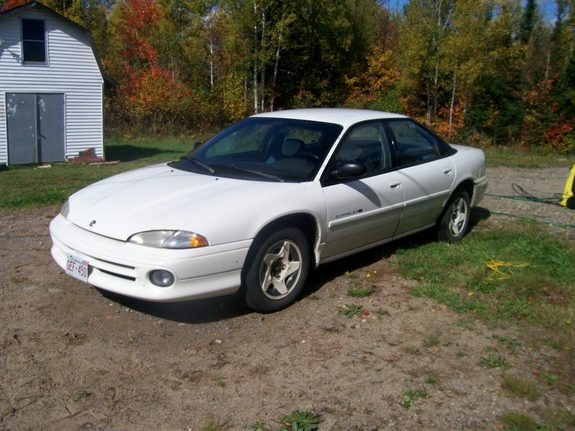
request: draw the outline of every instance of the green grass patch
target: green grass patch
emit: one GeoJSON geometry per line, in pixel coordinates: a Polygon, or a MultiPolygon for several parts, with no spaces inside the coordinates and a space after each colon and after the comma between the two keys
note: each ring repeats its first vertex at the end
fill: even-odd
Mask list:
{"type": "Polygon", "coordinates": [[[417,399],[427,398],[427,394],[425,391],[416,389],[409,388],[404,390],[402,394],[402,398],[399,404],[406,409],[409,409],[417,399]]]}
{"type": "Polygon", "coordinates": [[[496,324],[502,321],[526,321],[567,335],[575,328],[574,315],[575,281],[575,247],[545,233],[535,223],[520,223],[508,229],[484,232],[474,232],[456,245],[438,242],[425,243],[414,247],[399,250],[395,255],[395,263],[403,275],[422,282],[413,291],[413,295],[430,297],[460,313],[472,313],[489,322],[496,324]]]}
{"type": "Polygon", "coordinates": [[[510,367],[509,363],[506,358],[500,355],[494,354],[489,354],[489,355],[482,357],[480,361],[480,365],[484,368],[489,368],[487,369],[495,368],[499,368],[506,369],[510,367]]]}
{"type": "MultiPolygon", "coordinates": [[[[523,346],[535,347],[545,345],[555,350],[556,355],[546,361],[547,376],[553,376],[553,382],[546,382],[542,376],[539,380],[541,388],[552,387],[567,395],[575,393],[575,306],[575,244],[567,242],[549,234],[540,226],[535,223],[517,223],[489,231],[474,231],[462,241],[453,245],[436,242],[412,244],[398,250],[392,258],[392,262],[403,276],[416,280],[418,284],[411,292],[416,296],[429,297],[447,306],[468,321],[476,318],[491,327],[517,326],[522,335],[521,340],[496,337],[496,341],[513,355],[523,346]]],[[[509,367],[507,359],[496,352],[486,352],[478,364],[485,368],[505,369],[509,367]]],[[[521,388],[519,382],[507,381],[510,392],[531,392],[530,388],[521,388]]]]}
{"type": "Polygon", "coordinates": [[[363,297],[367,297],[374,293],[375,289],[374,287],[370,286],[369,287],[361,288],[352,288],[348,289],[347,294],[347,296],[352,297],[362,298],[363,297]]]}
{"type": "Polygon", "coordinates": [[[423,347],[430,348],[436,347],[440,345],[440,335],[437,333],[436,333],[425,336],[422,343],[423,347]]]}
{"type": "Polygon", "coordinates": [[[575,413],[572,412],[563,408],[559,408],[551,411],[546,415],[546,424],[549,430],[570,430],[575,429],[575,413]]]}
{"type": "Polygon", "coordinates": [[[543,429],[533,418],[525,413],[517,411],[508,411],[503,413],[499,419],[502,423],[504,431],[539,431],[543,429]]]}
{"type": "Polygon", "coordinates": [[[356,316],[357,316],[361,315],[363,311],[363,307],[362,305],[354,304],[346,304],[340,308],[338,312],[339,315],[342,315],[350,319],[356,316]]]}
{"type": "Polygon", "coordinates": [[[386,317],[390,316],[391,314],[388,310],[381,308],[377,308],[379,309],[375,310],[375,314],[379,320],[383,319],[386,317]]]}
{"type": "Polygon", "coordinates": [[[503,377],[502,386],[506,391],[506,392],[512,396],[526,399],[532,402],[536,401],[541,395],[541,390],[538,383],[536,381],[511,374],[507,374],[503,377]]]}
{"type": "Polygon", "coordinates": [[[254,431],[274,431],[266,425],[266,424],[260,421],[257,421],[251,425],[251,430],[254,431]]]}
{"type": "Polygon", "coordinates": [[[294,410],[290,415],[286,415],[282,417],[281,421],[282,425],[280,431],[315,431],[319,430],[319,427],[323,420],[320,415],[308,411],[304,411],[294,410]]]}
{"type": "Polygon", "coordinates": [[[193,144],[197,139],[190,137],[171,138],[165,137],[127,138],[111,138],[106,140],[105,145],[106,160],[111,161],[117,161],[121,163],[103,165],[55,164],[49,167],[14,166],[7,170],[0,172],[0,208],[10,208],[30,206],[61,204],[66,200],[69,195],[91,183],[118,173],[139,167],[177,159],[191,150],[193,144]]]}
{"type": "Polygon", "coordinates": [[[199,430],[200,431],[226,431],[231,429],[228,421],[224,421],[217,418],[209,418],[204,421],[199,430]]]}
{"type": "Polygon", "coordinates": [[[493,167],[501,166],[523,168],[570,167],[573,159],[572,155],[563,155],[551,150],[544,148],[522,148],[518,146],[512,146],[508,147],[502,146],[493,146],[484,149],[488,166],[493,167]]]}

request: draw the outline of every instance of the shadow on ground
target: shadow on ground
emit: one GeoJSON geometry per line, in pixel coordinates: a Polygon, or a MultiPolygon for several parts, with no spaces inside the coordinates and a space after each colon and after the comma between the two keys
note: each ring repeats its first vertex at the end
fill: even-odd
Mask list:
{"type": "Polygon", "coordinates": [[[145,158],[156,156],[162,154],[173,154],[174,159],[178,159],[182,154],[181,152],[170,150],[165,150],[157,148],[145,147],[130,145],[113,145],[106,147],[106,159],[111,160],[117,160],[123,162],[133,161],[145,158]]]}
{"type": "Polygon", "coordinates": [[[228,295],[219,297],[202,299],[171,303],[159,303],[140,300],[119,295],[102,290],[100,290],[103,296],[134,310],[160,318],[181,323],[188,323],[192,324],[207,323],[238,317],[252,312],[245,304],[242,298],[238,295],[228,295]]]}
{"type": "Polygon", "coordinates": [[[492,215],[489,209],[482,207],[473,207],[471,213],[470,225],[469,228],[468,233],[472,231],[474,227],[482,221],[490,219],[492,215]]]}

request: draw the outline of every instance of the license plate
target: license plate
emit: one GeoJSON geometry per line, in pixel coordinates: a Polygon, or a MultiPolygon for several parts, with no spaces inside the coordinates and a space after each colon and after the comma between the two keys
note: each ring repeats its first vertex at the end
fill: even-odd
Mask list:
{"type": "Polygon", "coordinates": [[[65,273],[77,279],[86,283],[88,282],[88,267],[89,269],[88,261],[85,260],[73,255],[68,255],[66,267],[65,273]]]}

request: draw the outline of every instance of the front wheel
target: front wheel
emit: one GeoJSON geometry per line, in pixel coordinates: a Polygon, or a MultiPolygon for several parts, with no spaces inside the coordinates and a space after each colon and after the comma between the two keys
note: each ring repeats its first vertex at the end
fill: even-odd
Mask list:
{"type": "Polygon", "coordinates": [[[266,238],[254,241],[253,248],[246,262],[246,270],[244,279],[245,287],[245,299],[249,307],[258,312],[267,313],[278,311],[292,304],[298,297],[304,285],[309,271],[310,253],[310,248],[303,233],[299,230],[294,228],[286,228],[278,231],[266,238]]]}
{"type": "Polygon", "coordinates": [[[438,240],[454,243],[462,239],[466,232],[470,221],[470,201],[468,193],[464,191],[462,191],[452,196],[440,218],[438,225],[438,240]]]}

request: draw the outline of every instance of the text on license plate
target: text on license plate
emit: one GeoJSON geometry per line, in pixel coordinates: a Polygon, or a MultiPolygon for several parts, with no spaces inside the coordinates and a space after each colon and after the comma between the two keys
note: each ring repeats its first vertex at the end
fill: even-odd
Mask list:
{"type": "Polygon", "coordinates": [[[73,255],[68,255],[66,267],[65,273],[79,280],[88,283],[88,267],[89,269],[88,261],[84,260],[73,255]]]}

